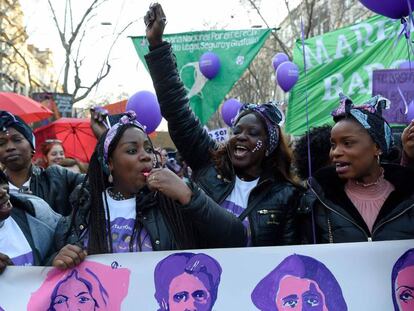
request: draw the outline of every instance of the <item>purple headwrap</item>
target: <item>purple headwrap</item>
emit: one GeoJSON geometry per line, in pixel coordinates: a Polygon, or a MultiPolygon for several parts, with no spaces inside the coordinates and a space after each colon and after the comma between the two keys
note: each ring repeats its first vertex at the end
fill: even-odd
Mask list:
{"type": "Polygon", "coordinates": [[[343,118],[349,116],[358,122],[364,128],[365,128],[375,143],[377,143],[383,153],[388,154],[391,150],[393,143],[392,131],[387,121],[382,116],[382,110],[389,108],[389,100],[381,96],[375,96],[363,104],[355,107],[352,100],[340,92],[340,106],[331,113],[335,122],[337,122],[343,118]]]}
{"type": "Polygon", "coordinates": [[[280,129],[279,124],[283,119],[283,114],[278,107],[278,103],[274,102],[269,102],[265,104],[244,104],[240,109],[237,116],[235,117],[232,125],[234,127],[241,117],[251,112],[256,113],[265,121],[266,126],[268,135],[267,146],[266,154],[271,154],[277,147],[279,142],[280,134],[280,129]]]}
{"type": "Polygon", "coordinates": [[[117,123],[109,129],[107,133],[104,141],[103,152],[103,156],[105,164],[107,164],[109,159],[108,160],[109,154],[108,156],[109,147],[112,142],[114,138],[118,132],[119,127],[125,125],[130,124],[138,128],[144,132],[145,134],[145,128],[147,128],[136,120],[136,115],[134,111],[127,111],[124,116],[121,117],[118,123],[117,123]]]}

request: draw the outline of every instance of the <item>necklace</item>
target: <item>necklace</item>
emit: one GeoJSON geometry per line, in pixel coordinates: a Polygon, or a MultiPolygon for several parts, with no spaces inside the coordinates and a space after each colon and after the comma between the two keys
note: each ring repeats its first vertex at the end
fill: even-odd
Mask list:
{"type": "Polygon", "coordinates": [[[127,200],[126,199],[126,197],[120,192],[115,192],[113,191],[113,187],[111,187],[107,189],[109,196],[113,199],[117,201],[127,200]]]}
{"type": "Polygon", "coordinates": [[[369,187],[377,185],[384,177],[384,170],[381,166],[381,172],[379,176],[376,181],[375,181],[371,183],[365,183],[357,181],[355,181],[356,184],[363,187],[369,187]]]}

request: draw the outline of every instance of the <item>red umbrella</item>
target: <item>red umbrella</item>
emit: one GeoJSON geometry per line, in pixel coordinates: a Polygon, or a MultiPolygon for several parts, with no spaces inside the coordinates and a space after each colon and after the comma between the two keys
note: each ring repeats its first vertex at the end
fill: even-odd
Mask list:
{"type": "Polygon", "coordinates": [[[0,92],[0,110],[4,110],[9,112],[22,118],[25,122],[30,123],[37,122],[49,118],[54,113],[47,108],[41,104],[28,97],[16,93],[6,92],[0,92]]]}
{"type": "Polygon", "coordinates": [[[40,145],[47,139],[57,139],[61,140],[65,150],[65,156],[76,158],[83,162],[89,162],[91,156],[95,148],[97,141],[90,126],[90,119],[60,118],[60,119],[42,127],[36,129],[34,132],[36,138],[37,154],[40,154],[40,145]]]}

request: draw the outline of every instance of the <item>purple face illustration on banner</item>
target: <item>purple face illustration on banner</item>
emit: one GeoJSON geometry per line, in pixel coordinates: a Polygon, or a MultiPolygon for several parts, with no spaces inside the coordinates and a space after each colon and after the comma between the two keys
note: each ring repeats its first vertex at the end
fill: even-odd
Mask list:
{"type": "Polygon", "coordinates": [[[172,280],[169,287],[169,311],[176,311],[193,310],[204,311],[211,310],[211,301],[209,292],[201,280],[196,277],[192,275],[187,273],[183,273],[172,280]]]}
{"type": "Polygon", "coordinates": [[[392,286],[394,310],[397,311],[414,311],[414,249],[410,249],[399,258],[395,264],[392,271],[392,286]]]}
{"type": "Polygon", "coordinates": [[[342,294],[342,290],[334,276],[324,264],[311,257],[294,254],[284,259],[279,265],[257,284],[252,293],[251,297],[253,302],[258,309],[262,311],[284,311],[288,310],[307,311],[347,311],[347,306],[342,294]]]}
{"type": "Polygon", "coordinates": [[[278,291],[276,297],[276,305],[278,310],[282,310],[327,311],[325,303],[325,298],[317,283],[309,279],[304,279],[288,275],[283,278],[280,282],[278,291]]]}
{"type": "Polygon", "coordinates": [[[177,253],[169,256],[158,263],[155,269],[154,278],[156,291],[155,296],[160,307],[159,311],[211,311],[217,297],[221,274],[222,270],[218,262],[213,258],[205,254],[183,253],[177,253]]]}
{"type": "Polygon", "coordinates": [[[58,283],[52,296],[51,303],[49,310],[58,311],[67,311],[71,310],[88,311],[96,310],[98,307],[97,302],[92,295],[92,285],[86,280],[79,277],[77,271],[73,270],[71,274],[65,279],[58,283]]]}

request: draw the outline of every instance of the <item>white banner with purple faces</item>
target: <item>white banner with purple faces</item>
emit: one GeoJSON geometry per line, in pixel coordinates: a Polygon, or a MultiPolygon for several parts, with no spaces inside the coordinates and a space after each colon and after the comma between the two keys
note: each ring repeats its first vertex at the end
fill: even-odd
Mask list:
{"type": "Polygon", "coordinates": [[[0,310],[12,311],[17,310],[42,311],[63,310],[106,310],[181,311],[190,310],[207,311],[282,310],[327,311],[362,310],[367,311],[414,310],[414,240],[373,242],[296,246],[198,250],[166,252],[126,253],[88,256],[84,263],[74,269],[62,271],[49,267],[8,267],[0,277],[0,310]]]}

